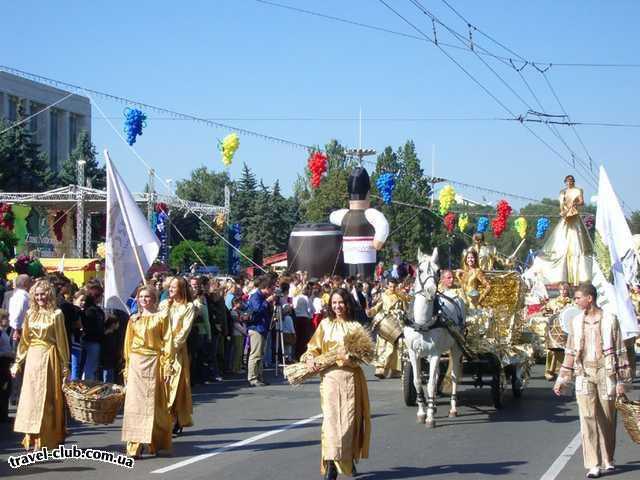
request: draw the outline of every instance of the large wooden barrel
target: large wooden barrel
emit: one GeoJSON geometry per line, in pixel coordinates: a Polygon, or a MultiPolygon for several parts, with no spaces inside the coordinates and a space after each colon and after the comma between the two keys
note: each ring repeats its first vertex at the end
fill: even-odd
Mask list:
{"type": "Polygon", "coordinates": [[[339,226],[328,223],[304,223],[295,226],[289,238],[288,251],[288,268],[289,272],[302,271],[307,271],[310,278],[314,277],[319,278],[325,275],[337,274],[342,275],[344,270],[344,264],[342,252],[342,232],[339,226]]]}

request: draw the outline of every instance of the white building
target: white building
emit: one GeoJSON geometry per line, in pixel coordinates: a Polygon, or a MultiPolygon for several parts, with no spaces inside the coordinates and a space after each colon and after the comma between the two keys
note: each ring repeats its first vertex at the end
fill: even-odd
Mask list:
{"type": "MultiPolygon", "coordinates": [[[[29,127],[34,134],[34,140],[41,145],[41,151],[47,154],[52,171],[58,171],[75,147],[79,133],[84,130],[91,134],[91,104],[89,98],[75,94],[47,111],[29,120],[29,127]]],[[[65,97],[69,92],[4,72],[0,72],[0,117],[12,122],[17,120],[20,104],[24,110],[24,116],[26,117],[41,110],[65,97]]]]}

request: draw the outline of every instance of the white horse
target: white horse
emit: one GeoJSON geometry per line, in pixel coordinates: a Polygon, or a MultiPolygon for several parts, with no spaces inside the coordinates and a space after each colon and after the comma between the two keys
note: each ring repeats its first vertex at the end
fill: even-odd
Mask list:
{"type": "MultiPolygon", "coordinates": [[[[436,277],[439,268],[437,264],[438,251],[436,247],[431,256],[418,252],[418,261],[419,265],[414,286],[414,324],[403,329],[406,347],[413,372],[413,381],[416,389],[418,406],[417,419],[418,423],[425,423],[428,428],[435,427],[434,415],[436,410],[435,401],[439,370],[439,361],[443,353],[450,351],[452,391],[449,417],[457,416],[456,398],[457,382],[461,379],[462,361],[462,350],[447,329],[437,323],[438,317],[434,311],[440,305],[440,309],[445,309],[445,304],[457,304],[456,310],[462,309],[460,322],[464,322],[464,307],[461,301],[452,300],[437,292],[436,277]],[[422,358],[426,359],[429,365],[429,378],[427,390],[426,414],[425,410],[425,399],[421,379],[422,358]]],[[[442,314],[447,315],[443,310],[442,314]]]]}

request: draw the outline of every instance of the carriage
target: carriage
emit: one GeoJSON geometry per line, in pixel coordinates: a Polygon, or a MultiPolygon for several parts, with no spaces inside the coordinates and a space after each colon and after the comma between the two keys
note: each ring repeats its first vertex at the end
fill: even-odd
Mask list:
{"type": "MultiPolygon", "coordinates": [[[[529,376],[530,369],[534,362],[533,349],[524,314],[524,305],[525,285],[519,273],[514,271],[494,272],[485,273],[492,287],[481,305],[481,309],[470,311],[467,320],[464,337],[459,340],[464,343],[463,376],[470,376],[475,387],[489,386],[494,406],[498,409],[502,408],[505,385],[510,384],[514,397],[519,398],[522,394],[529,376]]],[[[415,386],[412,366],[405,351],[403,355],[402,384],[403,400],[408,407],[416,405],[417,392],[415,386]]],[[[448,364],[448,360],[440,363],[438,389],[440,393],[448,364]]],[[[422,383],[427,384],[429,372],[425,359],[420,359],[423,364],[422,383]]]]}

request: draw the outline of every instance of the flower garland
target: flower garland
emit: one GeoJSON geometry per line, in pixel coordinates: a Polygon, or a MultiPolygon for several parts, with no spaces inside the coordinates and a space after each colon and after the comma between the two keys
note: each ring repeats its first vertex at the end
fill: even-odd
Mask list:
{"type": "Polygon", "coordinates": [[[520,217],[516,219],[514,223],[514,227],[521,239],[524,239],[526,235],[528,224],[527,220],[524,217],[520,217]]]}
{"type": "Polygon", "coordinates": [[[322,177],[327,171],[327,155],[322,152],[316,151],[311,154],[308,160],[308,167],[311,174],[311,180],[310,180],[312,188],[317,189],[321,183],[322,177]]]}
{"type": "Polygon", "coordinates": [[[467,226],[468,226],[469,220],[468,214],[464,213],[465,214],[461,214],[458,220],[458,227],[461,232],[464,233],[467,226]]]}
{"type": "Polygon", "coordinates": [[[127,139],[127,143],[131,146],[136,142],[137,136],[142,135],[143,129],[147,126],[146,122],[147,116],[141,110],[129,107],[124,110],[125,117],[124,126],[124,132],[127,139]]]}
{"type": "Polygon", "coordinates": [[[7,203],[0,203],[0,227],[10,231],[12,231],[14,227],[14,219],[15,217],[12,210],[12,205],[7,203]]]}
{"type": "Polygon", "coordinates": [[[512,212],[512,208],[506,200],[500,200],[497,205],[496,210],[497,215],[491,222],[493,232],[495,237],[499,238],[505,230],[507,226],[507,221],[512,212]]]}
{"type": "Polygon", "coordinates": [[[57,241],[61,242],[63,238],[63,228],[68,218],[66,212],[62,210],[59,210],[55,212],[53,225],[53,229],[54,235],[57,241]]]}
{"type": "Polygon", "coordinates": [[[488,230],[489,222],[489,218],[485,216],[483,216],[478,218],[477,225],[476,229],[477,233],[484,233],[488,230]]]}
{"type": "Polygon", "coordinates": [[[219,148],[222,154],[222,161],[225,167],[229,167],[232,163],[234,155],[238,148],[239,148],[240,142],[238,135],[234,132],[226,136],[219,144],[219,148]]]}
{"type": "Polygon", "coordinates": [[[550,221],[547,217],[542,217],[537,220],[536,229],[536,238],[538,239],[542,239],[545,235],[550,226],[550,221]]]}
{"type": "Polygon", "coordinates": [[[392,201],[393,195],[393,191],[395,187],[395,175],[391,173],[382,173],[376,181],[376,185],[381,196],[385,204],[389,205],[392,201]]]}
{"type": "Polygon", "coordinates": [[[456,224],[456,215],[454,212],[450,212],[445,215],[443,220],[444,222],[445,227],[450,235],[454,231],[456,224]]]}
{"type": "Polygon", "coordinates": [[[445,185],[439,194],[439,201],[440,207],[439,205],[440,214],[444,215],[448,212],[452,205],[455,201],[455,196],[456,194],[454,188],[450,185],[445,185]]]}

